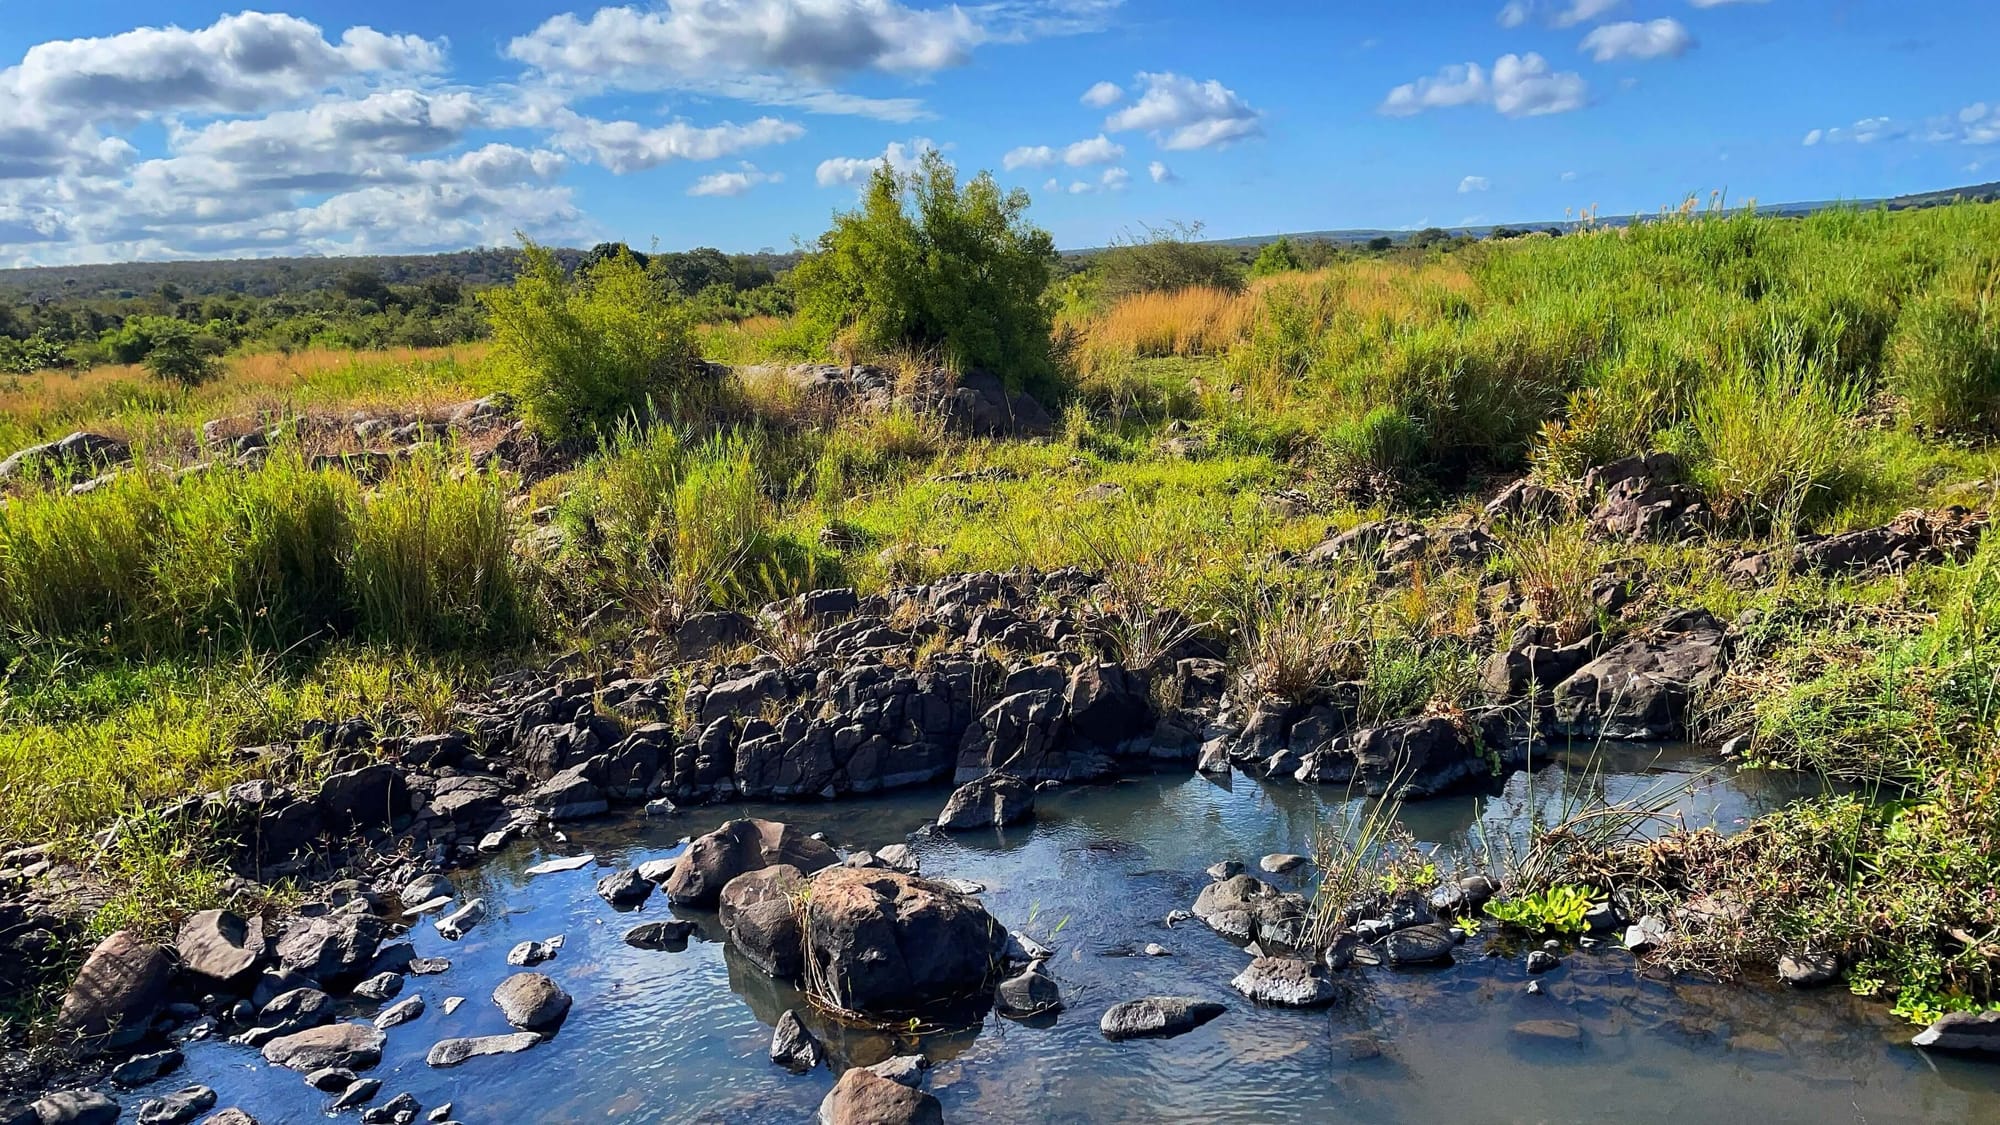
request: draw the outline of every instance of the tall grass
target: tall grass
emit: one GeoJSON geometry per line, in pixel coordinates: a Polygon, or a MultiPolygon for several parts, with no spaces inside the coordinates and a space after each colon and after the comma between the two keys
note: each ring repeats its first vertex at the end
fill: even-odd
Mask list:
{"type": "Polygon", "coordinates": [[[378,640],[441,647],[471,646],[522,639],[528,634],[529,616],[513,552],[513,525],[507,509],[505,488],[489,474],[453,475],[441,457],[418,462],[393,478],[363,503],[358,515],[347,579],[360,634],[378,640]]]}
{"type": "Polygon", "coordinates": [[[1709,499],[1722,517],[1763,528],[1789,512],[1808,517],[1835,507],[1863,487],[1862,435],[1855,417],[1864,401],[1861,387],[1836,377],[1821,360],[1792,350],[1762,367],[1742,364],[1709,380],[1697,394],[1680,443],[1709,499]]]}

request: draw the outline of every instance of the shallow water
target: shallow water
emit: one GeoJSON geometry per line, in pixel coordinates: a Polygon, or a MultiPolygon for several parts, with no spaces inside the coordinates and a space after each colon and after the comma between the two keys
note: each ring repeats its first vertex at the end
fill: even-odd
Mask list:
{"type": "MultiPolygon", "coordinates": [[[[935,1064],[929,1080],[950,1121],[1115,1122],[1858,1121],[2000,1121],[2000,1067],[1924,1056],[1904,1045],[1911,1029],[1843,991],[1798,995],[1771,987],[1647,979],[1620,949],[1576,950],[1529,996],[1519,955],[1483,957],[1487,937],[1468,943],[1455,966],[1417,972],[1361,967],[1340,975],[1343,997],[1327,1012],[1257,1010],[1227,988],[1247,955],[1198,923],[1162,924],[1168,911],[1189,907],[1213,861],[1309,849],[1314,826],[1344,799],[1340,791],[1166,775],[1043,795],[1032,826],[915,842],[925,874],[978,880],[996,917],[1058,948],[1051,966],[1070,1007],[1044,1027],[989,1017],[979,1026],[916,1037],[825,1029],[835,1056],[860,1063],[921,1049],[935,1064]],[[1226,1015],[1179,1039],[1112,1044],[1097,1032],[1098,1016],[1117,1001],[1162,992],[1222,1000],[1226,1015]],[[1512,1030],[1522,1020],[1569,1020],[1585,1028],[1581,1045],[1524,1042],[1512,1030]],[[1129,956],[1150,941],[1166,946],[1172,957],[1129,956]]],[[[493,915],[459,943],[444,941],[427,921],[410,934],[419,955],[450,957],[451,971],[406,982],[430,1004],[421,1019],[389,1031],[382,1098],[408,1090],[428,1107],[450,1100],[462,1122],[761,1122],[809,1120],[834,1078],[827,1069],[795,1077],[768,1061],[771,1024],[799,997],[763,978],[722,946],[713,917],[694,914],[706,935],[680,953],[633,950],[620,939],[634,923],[669,914],[661,895],[635,913],[614,913],[592,890],[605,872],[677,853],[686,838],[746,812],[780,818],[855,849],[897,842],[938,810],[943,790],[834,804],[712,807],[653,822],[606,822],[572,828],[567,845],[521,844],[478,871],[454,873],[462,894],[484,896],[493,915]],[[558,1036],[531,1051],[434,1072],[422,1060],[436,1039],[510,1031],[488,997],[517,941],[565,936],[559,958],[540,967],[574,995],[575,1009],[558,1036]],[[543,858],[595,852],[596,865],[528,880],[521,872],[543,858]],[[447,1017],[440,1002],[456,994],[468,1001],[447,1017]]],[[[1527,809],[1554,815],[1580,785],[1616,799],[1667,788],[1688,823],[1729,827],[1800,794],[1802,782],[1782,774],[1727,775],[1699,754],[1649,751],[1613,754],[1587,775],[1556,766],[1518,775],[1476,815],[1472,798],[1442,800],[1406,809],[1405,820],[1424,841],[1493,846],[1524,831],[1527,809]]],[[[211,1041],[190,1045],[188,1068],[125,1100],[130,1118],[145,1095],[201,1081],[269,1125],[322,1120],[326,1099],[249,1050],[211,1041]]]]}

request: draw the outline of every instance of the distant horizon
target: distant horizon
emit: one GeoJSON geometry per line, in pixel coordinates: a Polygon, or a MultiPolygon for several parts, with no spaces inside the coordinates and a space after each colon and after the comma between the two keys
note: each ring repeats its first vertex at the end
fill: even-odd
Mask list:
{"type": "Polygon", "coordinates": [[[183,0],[110,0],[95,6],[9,5],[0,34],[0,266],[417,254],[510,243],[516,229],[547,243],[785,250],[818,234],[883,160],[908,168],[927,149],[1033,196],[1032,218],[1066,247],[1096,248],[1147,226],[1199,221],[1216,241],[1308,230],[1410,230],[1552,223],[1586,209],[1628,217],[1722,189],[1733,200],[1881,199],[1994,178],[2000,107],[1987,59],[2000,18],[1978,0],[1948,0],[1886,12],[1840,0],[1465,0],[1427,10],[1292,1],[1224,9],[1208,0],[983,0],[641,0],[569,7],[546,0],[290,2],[283,11],[225,13],[183,0]]]}

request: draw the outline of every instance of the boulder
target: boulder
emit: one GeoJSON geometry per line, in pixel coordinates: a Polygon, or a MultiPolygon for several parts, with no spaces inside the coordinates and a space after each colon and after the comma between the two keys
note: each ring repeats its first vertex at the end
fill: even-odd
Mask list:
{"type": "Polygon", "coordinates": [[[1486,718],[1438,715],[1420,716],[1356,732],[1345,752],[1352,756],[1352,776],[1371,795],[1396,794],[1408,800],[1436,796],[1467,784],[1490,782],[1500,766],[1514,760],[1517,753],[1501,714],[1486,718]]]}
{"type": "Polygon", "coordinates": [[[607,875],[596,883],[597,894],[614,907],[623,909],[635,907],[643,903],[653,891],[653,884],[645,880],[635,868],[607,875]]]}
{"type": "Polygon", "coordinates": [[[185,1125],[215,1106],[218,1097],[213,1089],[200,1085],[194,1085],[161,1097],[149,1100],[141,1104],[137,1120],[139,1125],[185,1125]]]}
{"type": "Polygon", "coordinates": [[[472,1058],[523,1052],[541,1043],[544,1037],[534,1032],[520,1032],[509,1034],[442,1040],[433,1046],[426,1057],[427,1066],[440,1069],[456,1067],[472,1058]]]}
{"type": "Polygon", "coordinates": [[[1003,773],[994,773],[967,783],[953,793],[938,816],[937,826],[946,831],[962,831],[1014,824],[1032,818],[1034,811],[1033,787],[1023,780],[1003,773]]]}
{"type": "Polygon", "coordinates": [[[1222,1015],[1227,1010],[1223,1004],[1185,997],[1153,996],[1121,1003],[1108,1010],[1100,1019],[1100,1031],[1106,1038],[1116,1041],[1139,1038],[1167,1038],[1187,1033],[1222,1015]]]}
{"type": "Polygon", "coordinates": [[[509,952],[506,958],[506,963],[511,966],[524,968],[538,965],[556,958],[560,943],[529,940],[518,943],[509,952]]]}
{"type": "Polygon", "coordinates": [[[132,452],[127,442],[105,435],[81,431],[72,433],[58,441],[31,446],[20,450],[0,461],[0,482],[24,476],[43,476],[58,468],[74,470],[100,468],[129,461],[132,452]]]}
{"type": "Polygon", "coordinates": [[[1258,941],[1294,947],[1301,944],[1309,917],[1308,905],[1301,896],[1285,893],[1248,874],[1241,874],[1203,886],[1192,908],[1194,916],[1224,936],[1241,942],[1258,941]]]}
{"type": "Polygon", "coordinates": [[[89,1090],[67,1090],[45,1095],[32,1104],[34,1119],[42,1125],[114,1125],[120,1114],[119,1104],[103,1094],[89,1090]]]}
{"type": "Polygon", "coordinates": [[[874,1014],[908,1012],[952,1001],[985,996],[1006,941],[1006,930],[975,900],[916,877],[889,870],[830,868],[813,877],[804,913],[808,974],[823,1000],[841,1009],[874,1014]]]}
{"type": "Polygon", "coordinates": [[[229,910],[205,910],[190,916],[178,933],[176,946],[183,968],[211,986],[235,989],[246,984],[253,978],[265,951],[261,921],[253,923],[229,910]]]}
{"type": "Polygon", "coordinates": [[[356,770],[332,775],[322,783],[317,802],[325,823],[337,831],[346,831],[387,826],[410,812],[410,789],[402,771],[384,762],[356,770]]]}
{"type": "Polygon", "coordinates": [[[403,976],[395,972],[381,972],[370,977],[353,987],[352,995],[356,998],[369,1003],[384,1003],[399,994],[403,986],[403,976]]]}
{"type": "Polygon", "coordinates": [[[726,883],[742,874],[776,864],[787,864],[807,875],[838,863],[838,856],[830,846],[782,823],[751,819],[733,820],[696,839],[674,863],[662,886],[673,904],[713,909],[726,883]]]}
{"type": "Polygon", "coordinates": [[[550,978],[541,973],[516,973],[502,981],[493,991],[493,999],[510,1025],[526,1030],[547,1033],[559,1027],[567,1016],[571,1006],[571,997],[550,978]]]}
{"type": "Polygon", "coordinates": [[[128,931],[119,931],[102,940],[88,956],[61,1004],[59,1019],[62,1025],[90,1039],[100,1039],[115,1047],[135,1042],[145,1034],[153,1017],[164,1002],[173,972],[173,959],[166,949],[128,931]]]}
{"type": "Polygon", "coordinates": [[[725,886],[717,907],[722,928],[739,951],[766,973],[786,981],[798,978],[804,970],[803,937],[798,918],[800,901],[808,886],[803,874],[795,867],[783,863],[737,876],[725,886]]]}
{"type": "Polygon", "coordinates": [[[876,1074],[867,1068],[856,1067],[845,1072],[820,1105],[818,1119],[821,1125],[943,1125],[942,1104],[931,1095],[876,1074]]]}
{"type": "Polygon", "coordinates": [[[1027,1018],[1055,1013],[1063,1008],[1060,990],[1055,980],[1041,971],[1041,962],[1035,962],[1019,973],[1002,981],[996,990],[996,1006],[1002,1015],[1014,1018],[1027,1018]]]}
{"type": "Polygon", "coordinates": [[[1552,729],[1577,738],[1668,739],[1684,736],[1689,702],[1719,680],[1728,665],[1724,626],[1705,610],[1695,609],[1676,614],[1644,632],[1628,636],[1579,669],[1554,690],[1552,729]]]}
{"type": "Polygon", "coordinates": [[[654,950],[678,951],[686,948],[688,940],[696,930],[694,922],[682,920],[670,920],[644,923],[629,930],[624,936],[625,943],[636,948],[654,950]]]}
{"type": "Polygon", "coordinates": [[[324,992],[313,988],[294,988],[273,998],[258,1012],[257,1027],[269,1031],[270,1039],[330,1023],[334,1017],[336,1006],[333,998],[324,992]]]}
{"type": "Polygon", "coordinates": [[[381,1031],[368,1024],[342,1022],[313,1028],[271,1040],[262,1049],[263,1057],[270,1063],[303,1073],[332,1068],[360,1071],[378,1065],[386,1038],[381,1031]]]}
{"type": "Polygon", "coordinates": [[[276,945],[276,952],[282,970],[303,975],[328,986],[341,987],[352,985],[368,975],[385,930],[381,920],[365,913],[342,913],[311,918],[293,926],[276,945]]]}
{"type": "Polygon", "coordinates": [[[1231,981],[1231,987],[1259,1004],[1296,1008],[1321,1007],[1331,1003],[1335,996],[1334,987],[1317,963],[1298,958],[1259,956],[1231,981]]]}
{"type": "Polygon", "coordinates": [[[1914,1046],[1945,1051],[2000,1055],[2000,1011],[1989,1010],[1980,1012],[1961,1012],[1949,1013],[1935,1021],[1911,1040],[1914,1046]]]}
{"type": "Polygon", "coordinates": [[[185,1055],[177,1048],[170,1047],[160,1051],[135,1056],[113,1068],[110,1075],[111,1081],[118,1086],[129,1089],[148,1084],[163,1076],[179,1069],[185,1062],[185,1055]]]}
{"type": "Polygon", "coordinates": [[[1449,929],[1439,923],[1428,923],[1393,931],[1383,940],[1384,954],[1390,965],[1406,966],[1443,963],[1451,960],[1456,941],[1449,929]]]}
{"type": "Polygon", "coordinates": [[[770,1052],[772,1061],[795,1073],[802,1074],[814,1069],[822,1062],[823,1052],[820,1044],[804,1026],[796,1011],[787,1010],[780,1018],[775,1026],[770,1052]]]}

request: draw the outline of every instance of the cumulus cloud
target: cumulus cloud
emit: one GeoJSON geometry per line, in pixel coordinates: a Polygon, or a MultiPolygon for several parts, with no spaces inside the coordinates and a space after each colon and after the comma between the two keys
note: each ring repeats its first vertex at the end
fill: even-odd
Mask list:
{"type": "Polygon", "coordinates": [[[1148,172],[1152,181],[1157,184],[1175,182],[1178,178],[1169,166],[1158,160],[1149,163],[1148,172]]]}
{"type": "Polygon", "coordinates": [[[1509,29],[1519,28],[1527,23],[1531,13],[1529,5],[1522,0],[1511,0],[1501,10],[1495,19],[1501,27],[1509,29]]]}
{"type": "Polygon", "coordinates": [[[716,197],[736,197],[744,195],[759,185],[780,182],[784,179],[781,173],[768,173],[760,170],[752,164],[744,163],[737,171],[712,173],[701,177],[688,189],[689,196],[716,197]]]}
{"type": "Polygon", "coordinates": [[[1125,92],[1121,86],[1108,81],[1100,81],[1085,91],[1080,100],[1082,104],[1095,108],[1106,108],[1119,102],[1124,98],[1125,92]]]}
{"type": "Polygon", "coordinates": [[[1012,171],[1024,168],[1033,169],[1042,169],[1052,166],[1058,159],[1058,153],[1050,146],[1020,146],[1009,151],[1001,158],[1004,170],[1012,171]]]}
{"type": "Polygon", "coordinates": [[[675,160],[700,161],[713,160],[761,147],[789,142],[804,135],[803,127],[769,116],[741,125],[728,123],[712,126],[697,126],[683,121],[650,127],[628,120],[604,120],[583,116],[565,108],[554,115],[552,142],[559,149],[620,174],[647,169],[675,160]]]}
{"type": "Polygon", "coordinates": [[[1673,19],[1662,18],[1645,22],[1631,21],[1607,24],[1591,31],[1581,42],[1580,48],[1600,63],[1623,59],[1643,60],[1682,56],[1697,43],[1685,26],[1673,19]]]}
{"type": "Polygon", "coordinates": [[[881,155],[874,157],[835,157],[823,161],[816,167],[815,180],[822,187],[849,186],[862,184],[886,161],[895,172],[905,174],[915,171],[926,153],[937,151],[937,146],[927,138],[916,138],[906,145],[902,142],[890,142],[881,155]]]}
{"type": "Polygon", "coordinates": [[[1137,101],[1111,115],[1106,122],[1107,131],[1149,131],[1164,149],[1180,151],[1219,146],[1261,134],[1261,114],[1239,95],[1216,80],[1198,81],[1171,72],[1139,74],[1144,91],[1137,101]]]}
{"type": "Polygon", "coordinates": [[[1600,19],[1622,7],[1624,0],[1570,0],[1570,2],[1555,13],[1551,18],[1555,26],[1565,28],[1600,19]]]}
{"type": "Polygon", "coordinates": [[[1489,191],[1491,184],[1487,177],[1475,175],[1468,175],[1463,177],[1458,186],[1457,191],[1462,194],[1489,191]]]}
{"type": "Polygon", "coordinates": [[[1476,63],[1447,65],[1436,74],[1393,88],[1378,108],[1380,112],[1393,116],[1410,116],[1427,110],[1485,104],[1510,117],[1536,116],[1573,111],[1587,104],[1588,84],[1577,72],[1554,72],[1541,54],[1502,55],[1489,70],[1476,63]]]}
{"type": "Polygon", "coordinates": [[[1113,191],[1123,190],[1129,183],[1131,178],[1129,171],[1121,167],[1115,167],[1105,170],[1100,179],[1100,183],[1106,190],[1113,191]]]}
{"type": "Polygon", "coordinates": [[[1111,140],[1103,133],[1093,138],[1073,143],[1065,147],[1062,157],[1065,164],[1074,167],[1111,163],[1123,158],[1126,150],[1123,146],[1111,140]]]}

